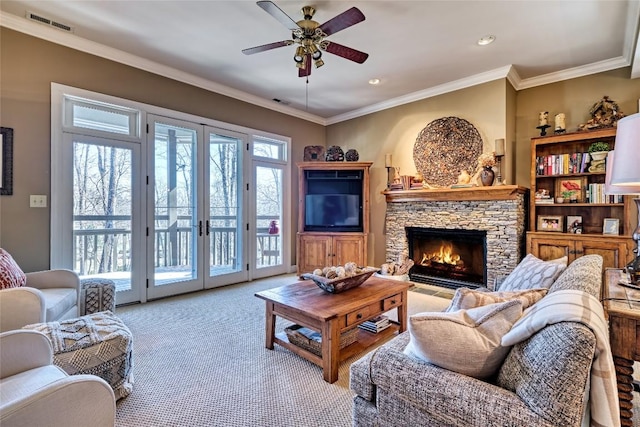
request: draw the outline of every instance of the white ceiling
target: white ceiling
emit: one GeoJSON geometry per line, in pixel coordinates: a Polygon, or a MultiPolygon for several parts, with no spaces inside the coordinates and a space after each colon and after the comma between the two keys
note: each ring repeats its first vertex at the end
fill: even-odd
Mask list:
{"type": "Polygon", "coordinates": [[[313,19],[322,23],[354,6],[362,11],[367,20],[330,36],[328,40],[366,52],[370,55],[365,64],[358,64],[328,53],[324,53],[325,66],[312,70],[308,85],[305,78],[299,78],[293,60],[295,45],[247,56],[241,53],[242,49],[292,38],[289,30],[252,1],[80,0],[15,1],[1,0],[0,25],[212,90],[217,92],[323,124],[330,124],[393,106],[484,82],[507,77],[519,89],[632,65],[632,77],[640,77],[640,48],[636,46],[639,32],[640,0],[568,0],[542,1],[538,0],[382,1],[273,1],[295,21],[302,19],[301,6],[312,5],[317,11],[313,19]],[[73,27],[72,34],[26,19],[27,10],[73,27]],[[489,34],[496,35],[496,42],[482,48],[475,43],[479,38],[489,34]],[[382,83],[375,87],[367,84],[370,78],[379,78],[382,83]]]}

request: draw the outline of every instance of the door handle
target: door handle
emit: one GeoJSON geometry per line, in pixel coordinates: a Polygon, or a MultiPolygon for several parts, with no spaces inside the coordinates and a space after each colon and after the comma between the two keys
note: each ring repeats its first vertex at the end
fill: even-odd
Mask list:
{"type": "Polygon", "coordinates": [[[210,225],[209,220],[206,220],[206,235],[209,236],[210,232],[210,225]]]}
{"type": "Polygon", "coordinates": [[[202,236],[202,221],[199,221],[199,226],[198,224],[199,232],[199,236],[202,236]]]}

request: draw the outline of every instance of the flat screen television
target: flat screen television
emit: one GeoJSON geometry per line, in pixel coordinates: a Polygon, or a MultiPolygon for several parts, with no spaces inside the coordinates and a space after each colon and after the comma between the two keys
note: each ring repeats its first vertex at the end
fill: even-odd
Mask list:
{"type": "Polygon", "coordinates": [[[344,231],[362,232],[362,215],[361,196],[353,194],[308,194],[305,198],[305,231],[344,231]]]}

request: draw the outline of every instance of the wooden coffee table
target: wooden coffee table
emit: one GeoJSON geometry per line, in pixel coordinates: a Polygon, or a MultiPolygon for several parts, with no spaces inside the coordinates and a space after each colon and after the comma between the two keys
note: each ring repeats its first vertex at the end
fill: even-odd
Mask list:
{"type": "Polygon", "coordinates": [[[405,331],[407,326],[407,291],[410,287],[409,283],[372,277],[360,286],[337,294],[330,294],[319,288],[313,281],[307,280],[255,293],[257,297],[266,300],[266,348],[273,349],[275,343],[280,345],[323,368],[323,379],[330,383],[337,381],[339,362],[396,333],[405,331]],[[275,334],[276,315],[319,332],[322,336],[321,357],[289,342],[285,333],[275,334]],[[359,330],[357,342],[342,349],[339,348],[340,334],[372,318],[393,308],[397,309],[398,323],[377,334],[359,330]]]}

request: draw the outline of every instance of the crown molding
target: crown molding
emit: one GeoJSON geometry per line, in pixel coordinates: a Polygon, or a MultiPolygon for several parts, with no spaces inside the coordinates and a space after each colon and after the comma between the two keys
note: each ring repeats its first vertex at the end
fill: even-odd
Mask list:
{"type": "Polygon", "coordinates": [[[0,26],[20,32],[54,43],[146,71],[226,96],[258,106],[322,125],[327,125],[324,118],[264,99],[211,81],[156,62],[142,58],[102,44],[87,40],[70,33],[63,32],[57,29],[33,22],[15,15],[0,11],[0,26]]]}
{"type": "Polygon", "coordinates": [[[558,72],[551,73],[527,79],[522,80],[516,89],[520,90],[567,80],[577,78],[628,66],[630,64],[629,60],[624,57],[610,59],[601,61],[584,66],[576,67],[558,72]]]}
{"type": "Polygon", "coordinates": [[[403,96],[394,98],[349,112],[331,117],[327,120],[327,124],[333,124],[359,117],[376,112],[413,102],[477,85],[506,77],[512,67],[510,65],[450,82],[420,91],[411,93],[403,96]]]}

